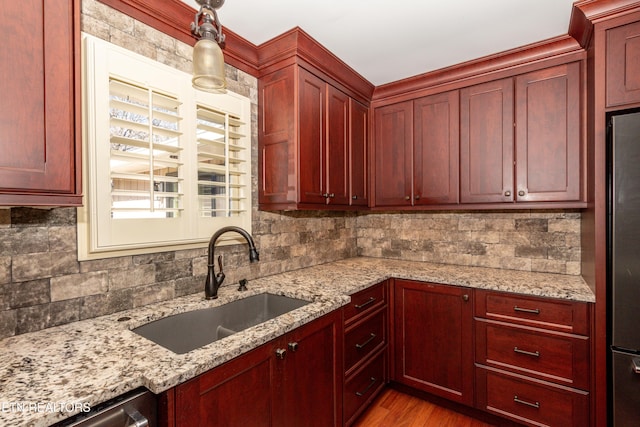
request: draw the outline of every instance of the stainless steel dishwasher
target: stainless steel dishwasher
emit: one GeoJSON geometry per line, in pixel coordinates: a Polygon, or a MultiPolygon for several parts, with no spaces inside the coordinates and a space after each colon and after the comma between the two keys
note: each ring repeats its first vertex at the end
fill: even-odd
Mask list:
{"type": "Polygon", "coordinates": [[[71,418],[57,423],[52,427],[155,427],[157,424],[157,400],[154,394],[145,389],[138,389],[91,408],[90,412],[79,414],[71,418]]]}

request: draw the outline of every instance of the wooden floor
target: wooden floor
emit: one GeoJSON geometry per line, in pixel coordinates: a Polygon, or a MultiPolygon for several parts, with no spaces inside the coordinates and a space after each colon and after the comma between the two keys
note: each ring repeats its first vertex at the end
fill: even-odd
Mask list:
{"type": "Polygon", "coordinates": [[[391,388],[386,388],[352,427],[421,427],[425,426],[444,427],[493,427],[493,424],[487,424],[451,410],[403,393],[391,388]]]}

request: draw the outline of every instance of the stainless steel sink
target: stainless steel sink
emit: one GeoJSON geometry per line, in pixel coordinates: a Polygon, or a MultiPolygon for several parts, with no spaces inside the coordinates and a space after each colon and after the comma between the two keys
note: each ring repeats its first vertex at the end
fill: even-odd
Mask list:
{"type": "Polygon", "coordinates": [[[185,312],[154,321],[134,329],[132,331],[178,354],[183,354],[200,347],[271,319],[308,304],[309,301],[273,294],[263,293],[235,301],[219,306],[185,312]]]}

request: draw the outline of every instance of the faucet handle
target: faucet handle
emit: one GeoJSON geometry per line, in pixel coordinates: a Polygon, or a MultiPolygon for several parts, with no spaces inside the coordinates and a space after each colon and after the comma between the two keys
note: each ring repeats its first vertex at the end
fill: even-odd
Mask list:
{"type": "Polygon", "coordinates": [[[222,255],[219,255],[217,259],[219,270],[217,274],[216,275],[216,281],[219,287],[219,285],[221,285],[225,277],[225,275],[223,271],[223,266],[222,259],[223,259],[222,255]]]}

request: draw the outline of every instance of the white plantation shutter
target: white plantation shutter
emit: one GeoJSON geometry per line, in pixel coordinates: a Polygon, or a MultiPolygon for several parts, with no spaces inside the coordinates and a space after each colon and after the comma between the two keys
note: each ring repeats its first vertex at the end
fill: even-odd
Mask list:
{"type": "Polygon", "coordinates": [[[83,35],[85,66],[84,75],[84,163],[85,205],[78,210],[78,242],[80,259],[91,259],[132,254],[203,246],[217,229],[231,224],[251,230],[251,199],[250,100],[234,93],[214,94],[196,91],[192,88],[190,75],[90,36],[83,35]]]}
{"type": "Polygon", "coordinates": [[[198,178],[199,210],[201,217],[229,217],[247,214],[247,199],[250,195],[250,182],[248,181],[250,164],[248,147],[241,142],[246,136],[243,132],[246,124],[236,117],[198,104],[197,115],[198,178]]]}
{"type": "Polygon", "coordinates": [[[112,218],[171,218],[179,216],[182,204],[183,173],[182,168],[180,138],[182,134],[180,126],[182,119],[179,115],[180,102],[174,97],[111,78],[109,84],[110,106],[110,140],[111,214],[112,218]]]}

